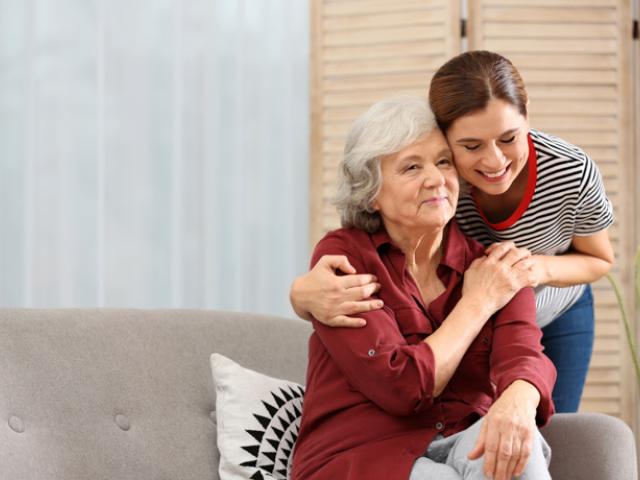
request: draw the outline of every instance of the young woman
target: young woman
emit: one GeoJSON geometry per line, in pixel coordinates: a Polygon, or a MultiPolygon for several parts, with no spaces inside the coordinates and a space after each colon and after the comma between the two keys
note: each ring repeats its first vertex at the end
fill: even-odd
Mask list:
{"type": "MultiPolygon", "coordinates": [[[[451,148],[459,174],[468,186],[461,192],[456,219],[462,231],[487,246],[487,254],[505,241],[530,251],[530,274],[523,286],[536,287],[537,324],[542,328],[545,352],[555,365],[558,375],[553,397],[557,412],[577,412],[587,373],[594,339],[594,314],[590,283],[602,277],[611,267],[614,257],[607,230],[613,219],[611,204],[606,196],[599,171],[591,159],[580,149],[558,138],[530,129],[528,114],[528,96],[521,76],[509,60],[494,52],[475,51],[462,54],[450,60],[437,71],[431,83],[429,98],[433,112],[451,148]]],[[[314,317],[321,322],[333,326],[362,326],[365,320],[349,316],[383,307],[381,298],[369,298],[379,286],[374,277],[362,271],[356,275],[338,276],[337,271],[355,275],[355,270],[344,256],[327,256],[317,263],[311,272],[297,279],[292,286],[291,301],[297,313],[304,318],[314,317]]]]}

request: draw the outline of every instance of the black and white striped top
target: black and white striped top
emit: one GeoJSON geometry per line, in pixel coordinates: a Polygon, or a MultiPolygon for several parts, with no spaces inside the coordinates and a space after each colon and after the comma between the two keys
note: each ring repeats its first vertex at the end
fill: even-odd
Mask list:
{"type": "MultiPolygon", "coordinates": [[[[553,255],[567,252],[574,236],[588,236],[604,229],[613,222],[612,206],[605,192],[600,172],[592,160],[579,148],[551,135],[531,130],[529,137],[529,181],[524,198],[510,218],[497,224],[489,222],[478,207],[471,188],[462,188],[456,215],[456,219],[463,232],[485,245],[497,242],[510,240],[520,247],[525,247],[535,254],[553,255]]],[[[537,318],[539,326],[544,327],[572,306],[584,291],[584,284],[563,288],[544,286],[536,288],[537,318]]]]}

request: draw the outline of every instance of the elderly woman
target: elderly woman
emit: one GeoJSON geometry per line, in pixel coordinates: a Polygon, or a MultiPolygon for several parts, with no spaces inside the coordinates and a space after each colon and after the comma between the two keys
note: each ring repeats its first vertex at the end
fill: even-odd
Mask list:
{"type": "Polygon", "coordinates": [[[310,338],[305,403],[293,464],[293,480],[336,479],[482,479],[486,474],[497,480],[519,478],[540,480],[548,478],[548,447],[535,426],[546,423],[554,411],[551,395],[555,378],[554,366],[542,353],[540,329],[536,326],[534,293],[530,288],[518,291],[521,279],[514,278],[512,270],[528,275],[528,254],[517,249],[497,247],[485,256],[483,246],[463,235],[453,220],[460,186],[450,150],[424,98],[405,97],[379,102],[357,120],[348,134],[337,200],[344,228],[326,234],[314,251],[312,265],[324,255],[344,255],[358,272],[372,272],[381,286],[377,294],[385,308],[361,314],[367,325],[360,329],[332,328],[313,320],[314,332],[310,338]]]}

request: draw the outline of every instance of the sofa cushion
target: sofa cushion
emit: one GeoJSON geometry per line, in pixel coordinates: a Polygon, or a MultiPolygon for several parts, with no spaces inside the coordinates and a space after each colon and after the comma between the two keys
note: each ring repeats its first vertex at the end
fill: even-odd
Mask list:
{"type": "Polygon", "coordinates": [[[303,383],[305,376],[307,341],[311,330],[309,322],[252,314],[190,310],[46,310],[4,310],[0,314],[0,479],[33,480],[76,480],[99,479],[136,480],[218,480],[218,455],[215,425],[210,416],[216,402],[209,359],[214,351],[232,358],[246,367],[277,377],[303,383]]]}
{"type": "Polygon", "coordinates": [[[211,364],[217,399],[216,408],[218,450],[220,454],[219,476],[221,480],[266,479],[287,480],[290,469],[293,449],[299,430],[304,388],[296,383],[275,378],[244,368],[223,355],[215,353],[211,356],[211,364]]]}

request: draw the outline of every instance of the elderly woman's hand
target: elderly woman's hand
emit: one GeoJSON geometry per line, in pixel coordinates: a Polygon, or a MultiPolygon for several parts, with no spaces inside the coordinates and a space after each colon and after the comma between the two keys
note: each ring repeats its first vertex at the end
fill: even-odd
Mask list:
{"type": "Polygon", "coordinates": [[[383,308],[383,303],[381,299],[369,299],[380,287],[375,276],[368,274],[356,274],[356,270],[349,262],[346,256],[338,255],[325,255],[316,264],[311,271],[295,280],[292,285],[290,293],[290,301],[297,315],[308,320],[311,315],[324,324],[334,327],[361,327],[367,324],[364,319],[348,316],[383,308]],[[338,275],[337,270],[348,275],[338,275]]]}
{"type": "Polygon", "coordinates": [[[474,460],[484,455],[484,474],[494,480],[510,480],[514,477],[522,474],[526,466],[531,453],[536,427],[535,419],[537,406],[540,400],[540,396],[538,390],[528,382],[517,380],[510,385],[494,403],[484,418],[480,433],[473,449],[468,455],[469,459],[474,460]]]}
{"type": "Polygon", "coordinates": [[[463,296],[475,301],[475,303],[487,309],[489,314],[493,314],[509,302],[518,291],[529,285],[530,270],[533,264],[531,253],[526,249],[516,248],[514,242],[502,242],[487,250],[487,256],[475,259],[464,275],[463,296]]]}

